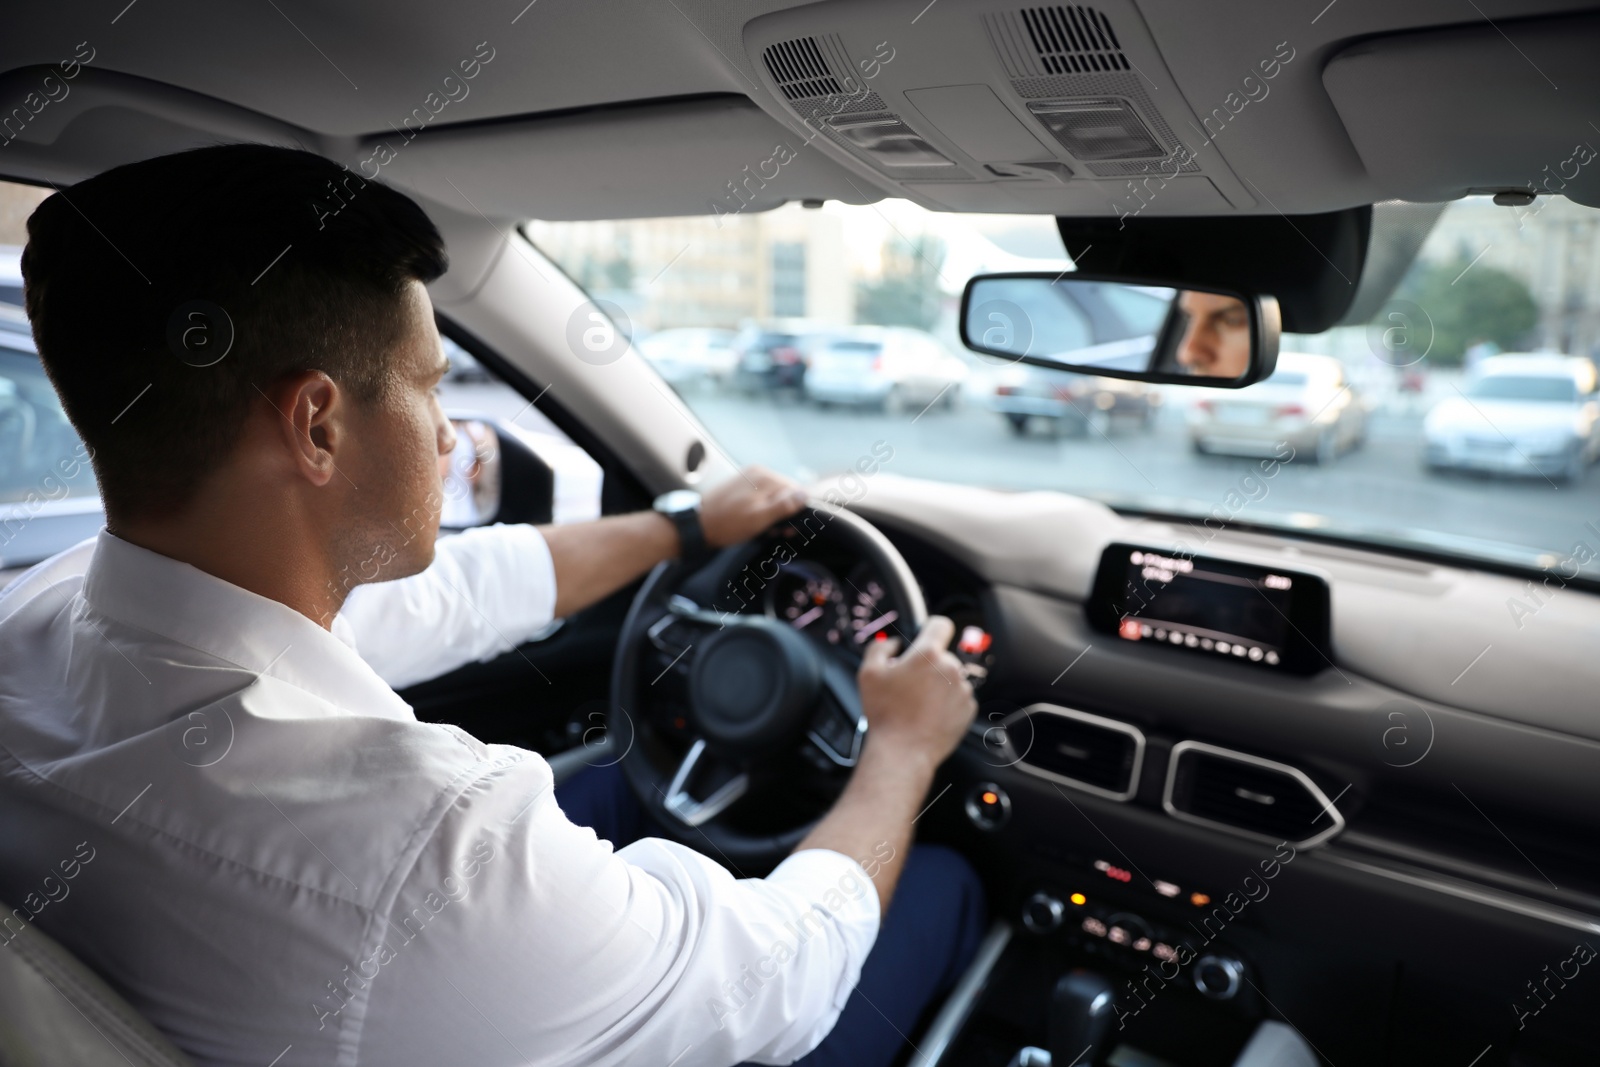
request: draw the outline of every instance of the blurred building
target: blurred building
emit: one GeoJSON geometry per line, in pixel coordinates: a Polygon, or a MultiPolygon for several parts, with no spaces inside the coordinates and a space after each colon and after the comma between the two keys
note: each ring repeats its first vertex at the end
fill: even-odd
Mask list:
{"type": "Polygon", "coordinates": [[[554,224],[530,223],[527,231],[536,244],[594,296],[618,303],[638,325],[650,330],[686,326],[738,327],[745,320],[790,317],[848,324],[852,309],[852,282],[846,267],[843,219],[832,213],[790,206],[767,212],[710,217],[685,217],[554,224]]]}

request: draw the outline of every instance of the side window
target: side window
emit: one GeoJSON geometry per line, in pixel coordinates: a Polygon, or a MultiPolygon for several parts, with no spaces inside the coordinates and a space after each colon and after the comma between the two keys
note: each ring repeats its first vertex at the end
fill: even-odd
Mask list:
{"type": "Polygon", "coordinates": [[[0,330],[0,505],[19,505],[72,498],[96,498],[96,487],[89,467],[87,451],[70,424],[38,358],[24,347],[29,342],[0,330]]]}
{"type": "Polygon", "coordinates": [[[501,474],[497,425],[539,456],[555,473],[553,520],[559,524],[599,518],[601,511],[602,468],[593,458],[522,395],[446,335],[441,341],[452,368],[439,387],[440,404],[457,427],[457,449],[441,466],[446,488],[441,526],[457,529],[489,522],[495,512],[501,474]]]}
{"type": "Polygon", "coordinates": [[[0,588],[19,571],[94,535],[104,521],[87,449],[71,426],[35,352],[30,326],[24,312],[20,257],[26,237],[26,219],[51,189],[0,181],[0,588]]]}

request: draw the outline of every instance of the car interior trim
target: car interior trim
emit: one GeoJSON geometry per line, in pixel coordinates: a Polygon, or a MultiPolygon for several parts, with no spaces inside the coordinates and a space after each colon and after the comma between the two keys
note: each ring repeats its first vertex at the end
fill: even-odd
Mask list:
{"type": "Polygon", "coordinates": [[[948,996],[918,1046],[921,1067],[940,1067],[965,1021],[970,1015],[1013,934],[1013,927],[1005,920],[997,920],[990,928],[970,964],[948,996]]]}
{"type": "Polygon", "coordinates": [[[1173,796],[1179,762],[1186,753],[1196,752],[1247,764],[1286,775],[1294,779],[1318,802],[1330,819],[1330,825],[1312,836],[1289,843],[1299,850],[1309,850],[1321,845],[1342,831],[1347,824],[1335,804],[1306,773],[1293,766],[1230,749],[1186,739],[1174,745],[1171,751],[1162,799],[1163,810],[1176,819],[1271,843],[1277,843],[1275,837],[1184,811],[1174,806],[1173,796]]]}
{"type": "Polygon", "coordinates": [[[1354,871],[1383,878],[1457,898],[1505,912],[1589,934],[1600,934],[1600,918],[1502,891],[1436,875],[1407,870],[1346,855],[1335,848],[1318,853],[1320,859],[1354,871]]]}
{"type": "Polygon", "coordinates": [[[1104,798],[1120,802],[1131,800],[1138,792],[1146,747],[1146,738],[1143,732],[1131,724],[1063,706],[1040,702],[1028,706],[1008,716],[1001,723],[1006,730],[1009,746],[1009,728],[1011,723],[1037,712],[1074,720],[1125,734],[1132,738],[1135,746],[1132,769],[1126,790],[1117,792],[1029,764],[1025,753],[1019,757],[1016,765],[1025,772],[1044,779],[1076,788],[1104,798]]]}

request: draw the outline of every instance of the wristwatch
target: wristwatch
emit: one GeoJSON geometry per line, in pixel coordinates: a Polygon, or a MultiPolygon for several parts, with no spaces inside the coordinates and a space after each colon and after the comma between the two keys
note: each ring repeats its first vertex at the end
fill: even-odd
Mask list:
{"type": "Polygon", "coordinates": [[[692,490],[680,489],[667,492],[654,499],[653,509],[671,520],[678,531],[680,543],[679,558],[687,560],[700,556],[707,547],[700,516],[701,494],[692,490]]]}

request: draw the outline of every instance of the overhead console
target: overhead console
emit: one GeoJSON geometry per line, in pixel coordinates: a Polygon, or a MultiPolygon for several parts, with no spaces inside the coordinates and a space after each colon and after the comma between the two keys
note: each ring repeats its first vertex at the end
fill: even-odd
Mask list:
{"type": "MultiPolygon", "coordinates": [[[[1116,216],[1226,213],[1258,206],[1210,142],[1227,118],[1194,115],[1176,87],[1137,9],[1130,0],[1039,7],[993,2],[968,3],[922,26],[907,22],[903,8],[833,0],[763,16],[746,25],[744,43],[771,99],[761,104],[804,134],[809,143],[873,183],[932,208],[1116,216]]],[[[1286,43],[1282,55],[1264,55],[1258,78],[1274,78],[1294,53],[1286,43]]]]}

